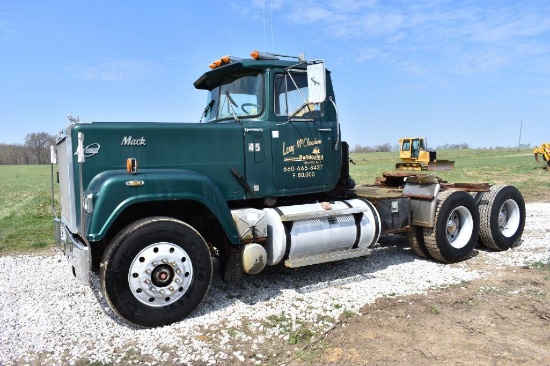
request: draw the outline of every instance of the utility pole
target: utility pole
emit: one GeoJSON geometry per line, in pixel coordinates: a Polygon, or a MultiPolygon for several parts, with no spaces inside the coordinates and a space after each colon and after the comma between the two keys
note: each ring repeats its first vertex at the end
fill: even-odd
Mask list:
{"type": "Polygon", "coordinates": [[[521,144],[521,137],[522,131],[523,119],[521,119],[520,126],[519,140],[518,145],[518,151],[520,150],[521,144]]]}

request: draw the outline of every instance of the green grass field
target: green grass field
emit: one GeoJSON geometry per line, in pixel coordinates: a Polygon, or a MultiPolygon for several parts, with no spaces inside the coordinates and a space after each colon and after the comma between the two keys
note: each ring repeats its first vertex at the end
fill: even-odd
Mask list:
{"type": "Polygon", "coordinates": [[[0,166],[0,254],[44,248],[54,246],[53,231],[53,222],[51,186],[51,167],[47,165],[36,166],[30,165],[0,166]]]}
{"type": "MultiPolygon", "coordinates": [[[[550,202],[550,171],[543,168],[546,164],[536,162],[532,150],[501,149],[497,150],[485,150],[470,149],[466,150],[446,150],[438,153],[438,159],[455,160],[455,169],[450,171],[422,172],[433,174],[449,182],[459,183],[464,182],[484,182],[492,184],[508,184],[516,186],[522,193],[527,202],[550,202]]],[[[388,152],[384,153],[372,153],[350,154],[351,159],[357,164],[351,165],[350,173],[357,183],[366,184],[373,184],[376,178],[386,171],[394,171],[395,163],[400,162],[398,152],[388,152]]]]}
{"type": "MultiPolygon", "coordinates": [[[[18,252],[27,252],[54,246],[53,231],[53,217],[51,201],[51,192],[50,165],[44,166],[0,166],[0,255],[18,252]]],[[[504,183],[514,185],[522,192],[527,202],[550,202],[550,171],[542,169],[543,165],[535,161],[531,150],[471,150],[451,150],[438,153],[440,159],[455,160],[456,170],[442,172],[436,172],[438,176],[450,182],[487,182],[493,184],[504,183]]],[[[383,171],[392,171],[398,159],[398,152],[388,153],[367,153],[350,155],[357,165],[351,165],[351,174],[358,184],[372,184],[383,171]]]]}

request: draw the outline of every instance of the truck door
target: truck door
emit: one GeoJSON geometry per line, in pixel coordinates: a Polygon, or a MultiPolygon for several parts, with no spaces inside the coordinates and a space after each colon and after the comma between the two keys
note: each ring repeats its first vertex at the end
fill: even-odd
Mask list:
{"type": "Polygon", "coordinates": [[[273,184],[279,189],[330,186],[334,184],[338,178],[341,164],[338,126],[336,121],[330,121],[323,107],[324,103],[310,103],[312,96],[308,86],[308,75],[305,70],[295,70],[284,73],[278,73],[274,75],[273,83],[274,91],[274,111],[280,122],[272,123],[271,132],[271,141],[273,168],[273,184]]]}
{"type": "Polygon", "coordinates": [[[270,196],[275,195],[272,188],[269,155],[269,123],[262,121],[257,121],[253,122],[243,122],[244,144],[245,151],[244,152],[246,163],[246,176],[252,195],[256,197],[263,196],[270,196]]]}

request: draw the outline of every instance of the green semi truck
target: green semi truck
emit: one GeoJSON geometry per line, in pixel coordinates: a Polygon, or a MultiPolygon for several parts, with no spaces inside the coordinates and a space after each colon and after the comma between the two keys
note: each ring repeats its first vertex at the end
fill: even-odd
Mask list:
{"type": "Polygon", "coordinates": [[[406,233],[412,250],[420,256],[447,263],[461,261],[469,257],[478,241],[494,250],[506,250],[520,242],[525,220],[525,205],[521,193],[513,186],[481,184],[450,184],[428,175],[393,173],[371,186],[357,186],[350,176],[348,145],[341,140],[337,106],[330,75],[323,61],[258,52],[253,52],[248,60],[226,56],[210,64],[211,69],[196,80],[195,88],[208,91],[208,99],[199,123],[80,122],[74,119],[57,137],[52,150],[52,190],[59,193],[59,204],[54,204],[56,242],[79,282],[89,284],[91,273],[98,271],[103,294],[111,309],[125,321],[143,327],[161,326],[182,320],[197,308],[208,291],[213,271],[213,257],[219,261],[219,271],[224,281],[234,284],[246,283],[246,276],[258,274],[267,266],[298,267],[368,255],[382,234],[406,233]]]}

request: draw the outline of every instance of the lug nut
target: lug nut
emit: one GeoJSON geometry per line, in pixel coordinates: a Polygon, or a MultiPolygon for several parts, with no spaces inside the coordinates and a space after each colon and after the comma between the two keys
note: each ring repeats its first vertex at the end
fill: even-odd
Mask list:
{"type": "Polygon", "coordinates": [[[152,263],[153,266],[157,266],[158,264],[159,263],[155,261],[153,262],[152,263]]]}
{"type": "Polygon", "coordinates": [[[174,282],[175,281],[177,283],[179,283],[181,280],[179,278],[175,278],[174,282]]]}
{"type": "Polygon", "coordinates": [[[151,282],[150,279],[145,279],[145,281],[144,282],[148,284],[151,282]]]}
{"type": "Polygon", "coordinates": [[[147,269],[146,272],[147,274],[151,274],[152,271],[149,269],[147,269]]]}
{"type": "Polygon", "coordinates": [[[177,265],[176,264],[176,263],[177,262],[173,261],[169,263],[173,266],[177,265]]]}
{"type": "Polygon", "coordinates": [[[162,262],[165,264],[169,262],[168,261],[165,257],[163,260],[162,258],[162,262]]]}
{"type": "Polygon", "coordinates": [[[165,291],[164,290],[160,290],[160,294],[164,295],[165,293],[165,291]]]}
{"type": "Polygon", "coordinates": [[[174,289],[171,285],[168,289],[170,291],[174,291],[174,289]]]}
{"type": "Polygon", "coordinates": [[[181,270],[180,269],[176,269],[176,273],[179,274],[181,274],[181,270]]]}
{"type": "Polygon", "coordinates": [[[150,289],[152,292],[156,292],[158,290],[154,287],[150,287],[150,289]]]}

